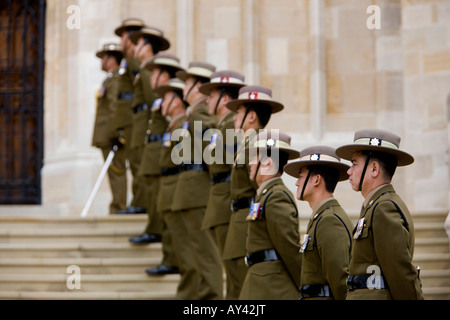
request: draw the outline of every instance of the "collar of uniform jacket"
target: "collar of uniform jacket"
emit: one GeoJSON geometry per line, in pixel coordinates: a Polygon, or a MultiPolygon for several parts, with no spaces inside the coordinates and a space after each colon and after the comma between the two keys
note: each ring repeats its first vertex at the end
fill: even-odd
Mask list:
{"type": "Polygon", "coordinates": [[[277,176],[263,182],[259,187],[257,191],[257,196],[258,196],[262,193],[263,193],[265,189],[269,189],[267,187],[273,182],[278,179],[280,180],[282,179],[278,176],[277,176]]]}
{"type": "Polygon", "coordinates": [[[376,192],[385,187],[391,185],[389,184],[384,184],[374,189],[368,194],[363,203],[363,208],[366,208],[372,198],[375,194],[376,192]]]}

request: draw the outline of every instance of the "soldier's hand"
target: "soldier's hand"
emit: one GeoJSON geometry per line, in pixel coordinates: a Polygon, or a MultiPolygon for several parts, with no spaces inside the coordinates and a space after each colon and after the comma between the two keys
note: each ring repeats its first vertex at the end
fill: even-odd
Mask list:
{"type": "Polygon", "coordinates": [[[119,148],[123,147],[126,143],[126,140],[124,135],[124,131],[122,130],[118,130],[118,136],[112,139],[111,142],[112,147],[116,146],[119,148]]]}

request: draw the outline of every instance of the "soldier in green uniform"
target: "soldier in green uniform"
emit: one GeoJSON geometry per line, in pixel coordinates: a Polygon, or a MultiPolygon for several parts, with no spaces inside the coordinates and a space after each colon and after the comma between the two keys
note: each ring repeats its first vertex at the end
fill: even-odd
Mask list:
{"type": "MultiPolygon", "coordinates": [[[[208,96],[207,101],[210,114],[218,117],[218,132],[211,136],[210,143],[207,148],[210,152],[212,159],[208,164],[211,181],[211,185],[208,202],[202,224],[202,229],[211,229],[214,235],[220,254],[222,255],[231,215],[231,207],[230,209],[231,197],[230,182],[232,163],[227,163],[227,154],[231,154],[231,159],[233,159],[234,147],[234,141],[226,141],[227,130],[234,130],[234,123],[233,121],[234,113],[225,106],[228,102],[237,98],[239,90],[244,84],[245,76],[232,70],[223,70],[212,73],[210,82],[202,85],[199,89],[204,95],[208,96]],[[215,158],[221,155],[220,159],[215,158]]],[[[235,287],[234,289],[231,282],[234,265],[231,260],[222,260],[226,275],[226,299],[238,299],[238,293],[235,287]]]]}
{"type": "MultiPolygon", "coordinates": [[[[178,273],[178,263],[172,249],[171,237],[163,218],[162,213],[157,211],[156,205],[159,191],[159,182],[161,169],[159,164],[162,138],[167,128],[169,123],[165,116],[162,115],[161,110],[162,97],[160,97],[153,102],[151,109],[151,119],[149,120],[145,147],[143,153],[139,173],[145,177],[149,189],[148,202],[148,206],[149,214],[156,216],[160,219],[162,230],[162,244],[163,258],[161,263],[155,268],[146,269],[147,274],[152,275],[163,275],[167,274],[178,273]]],[[[179,58],[169,53],[159,53],[143,66],[151,72],[150,82],[152,87],[156,90],[161,86],[165,86],[169,84],[170,79],[175,78],[175,73],[183,69],[180,64],[179,58]]],[[[147,243],[147,238],[146,234],[150,234],[149,223],[143,235],[129,239],[132,243],[147,243]]]]}
{"type": "Polygon", "coordinates": [[[354,143],[336,148],[336,154],[340,157],[351,161],[352,165],[348,171],[349,180],[353,190],[361,192],[365,200],[362,207],[359,220],[353,232],[353,240],[347,285],[348,291],[347,300],[362,299],[423,299],[418,269],[412,264],[415,237],[413,220],[407,206],[393,188],[391,181],[397,166],[406,166],[412,164],[414,159],[411,155],[399,149],[400,137],[386,130],[374,129],[358,130],[354,136],[354,143]]]}
{"type": "Polygon", "coordinates": [[[327,146],[313,146],[300,151],[300,160],[287,164],[284,169],[286,173],[298,179],[296,183],[297,188],[297,199],[308,202],[313,211],[302,242],[300,252],[303,253],[300,294],[300,299],[345,300],[347,289],[346,282],[348,275],[348,270],[352,240],[351,233],[353,226],[348,216],[333,195],[337,182],[348,179],[347,171],[349,166],[341,162],[335,153],[335,149],[327,146]]]}
{"type": "Polygon", "coordinates": [[[241,140],[238,135],[238,144],[234,147],[237,152],[233,166],[230,179],[231,195],[231,207],[232,213],[226,240],[224,246],[223,259],[229,260],[236,265],[231,280],[236,293],[239,294],[247,272],[247,266],[245,265],[244,258],[246,254],[246,243],[247,223],[246,219],[250,205],[256,194],[258,186],[254,180],[250,179],[249,174],[250,170],[248,158],[243,151],[249,146],[250,140],[254,138],[258,132],[266,126],[272,114],[281,111],[284,106],[280,103],[272,99],[272,92],[268,87],[254,85],[251,85],[240,88],[238,99],[228,102],[226,107],[236,113],[233,119],[236,132],[242,136],[241,140]]]}
{"type": "Polygon", "coordinates": [[[112,201],[109,207],[110,214],[114,214],[118,210],[126,209],[127,182],[126,177],[125,150],[122,144],[118,142],[119,135],[117,130],[112,127],[112,122],[116,114],[115,103],[118,95],[119,75],[118,73],[119,65],[123,55],[119,44],[108,43],[104,45],[103,49],[97,52],[96,56],[101,59],[101,66],[103,71],[107,72],[107,77],[103,82],[101,88],[97,93],[97,108],[92,141],[92,145],[101,149],[105,161],[114,143],[118,147],[108,173],[108,177],[112,195],[112,201]]]}
{"type": "Polygon", "coordinates": [[[183,125],[186,135],[182,143],[183,148],[180,153],[181,159],[181,172],[178,179],[171,210],[179,215],[186,225],[190,244],[193,251],[192,259],[194,259],[200,282],[196,299],[223,299],[223,275],[220,255],[210,230],[200,230],[209,196],[210,182],[207,165],[203,161],[203,152],[209,141],[203,141],[203,133],[207,130],[215,127],[217,119],[209,114],[205,96],[198,89],[204,83],[209,82],[211,74],[215,71],[215,67],[208,63],[200,62],[191,62],[186,71],[177,71],[176,76],[186,83],[183,93],[184,99],[189,105],[183,125]]]}
{"type": "Polygon", "coordinates": [[[173,250],[176,257],[180,272],[180,280],[177,289],[176,298],[184,300],[196,298],[199,282],[198,274],[192,256],[194,252],[191,248],[188,236],[188,231],[178,212],[172,212],[171,207],[174,197],[175,190],[180,171],[180,166],[173,161],[172,154],[180,144],[176,141],[172,141],[172,134],[182,128],[185,119],[186,105],[183,99],[183,95],[184,83],[178,79],[172,79],[169,84],[158,87],[157,92],[162,98],[161,112],[163,116],[169,117],[170,121],[166,130],[163,136],[159,165],[161,169],[161,176],[159,182],[159,189],[157,201],[157,210],[161,213],[171,237],[173,246],[173,250]]]}
{"type": "Polygon", "coordinates": [[[134,57],[139,60],[140,66],[133,82],[134,90],[134,98],[132,102],[132,118],[133,124],[130,145],[131,152],[130,159],[130,167],[134,177],[133,184],[133,199],[130,208],[122,214],[147,213],[149,216],[149,222],[145,231],[141,237],[145,238],[146,242],[157,242],[161,241],[161,228],[160,220],[156,216],[156,210],[149,210],[149,189],[145,177],[139,173],[139,169],[145,144],[146,133],[148,128],[148,122],[150,119],[150,108],[157,97],[156,93],[150,84],[150,71],[142,66],[154,57],[158,52],[166,50],[170,47],[170,43],[164,36],[163,32],[156,27],[145,26],[129,36],[135,47],[134,57]]]}
{"type": "MultiPolygon", "coordinates": [[[[135,46],[130,39],[130,35],[134,32],[141,29],[144,25],[144,22],[140,19],[131,18],[123,20],[122,25],[115,29],[115,34],[121,38],[121,47],[124,57],[121,62],[119,70],[119,90],[115,106],[117,114],[112,123],[112,124],[119,134],[119,139],[125,146],[125,151],[128,162],[131,162],[131,154],[132,156],[130,145],[132,130],[132,103],[134,96],[134,88],[133,84],[139,69],[139,62],[134,56],[134,52],[135,46]]],[[[116,213],[121,214],[129,212],[129,208],[117,211],[116,213]]],[[[133,186],[136,173],[132,171],[133,175],[133,186]]],[[[133,187],[133,194],[135,188],[133,187]]]]}
{"type": "Polygon", "coordinates": [[[249,147],[250,167],[250,179],[254,180],[258,185],[255,199],[248,212],[246,219],[248,223],[246,245],[247,253],[245,259],[248,270],[240,294],[239,300],[298,300],[302,258],[300,253],[299,218],[294,196],[284,184],[281,178],[284,167],[288,161],[299,157],[299,152],[290,148],[291,136],[276,130],[264,131],[257,135],[254,143],[249,147]]]}

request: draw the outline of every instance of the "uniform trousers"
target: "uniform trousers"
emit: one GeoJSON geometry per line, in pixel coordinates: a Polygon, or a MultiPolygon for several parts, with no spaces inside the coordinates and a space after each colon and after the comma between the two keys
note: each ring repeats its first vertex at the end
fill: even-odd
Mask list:
{"type": "MultiPolygon", "coordinates": [[[[126,154],[124,148],[119,148],[116,152],[113,160],[110,167],[107,172],[108,174],[108,179],[112,194],[112,200],[110,204],[109,209],[110,214],[115,214],[117,210],[122,210],[126,208],[127,192],[126,164],[126,154]]],[[[103,148],[101,149],[104,160],[106,160],[112,148],[107,148],[103,148]]]]}
{"type": "Polygon", "coordinates": [[[146,204],[146,198],[148,191],[146,190],[147,186],[145,180],[145,176],[138,174],[139,170],[139,166],[142,158],[142,154],[144,149],[145,144],[141,144],[143,145],[133,148],[131,148],[130,153],[128,157],[130,167],[133,177],[132,187],[132,191],[133,197],[130,206],[139,207],[145,208],[146,204]]]}
{"type": "Polygon", "coordinates": [[[188,231],[184,222],[180,215],[180,212],[173,212],[169,210],[162,213],[163,218],[170,233],[172,241],[174,254],[177,260],[177,264],[180,272],[180,280],[178,284],[176,298],[182,300],[194,300],[198,299],[198,293],[199,277],[193,257],[194,252],[191,248],[188,235],[188,231]]]}
{"type": "Polygon", "coordinates": [[[214,241],[213,236],[210,230],[202,230],[201,227],[205,211],[205,207],[201,207],[191,209],[178,211],[187,229],[189,241],[193,252],[193,259],[197,270],[199,282],[198,293],[198,300],[204,300],[223,299],[223,271],[219,252],[217,246],[214,241]]]}

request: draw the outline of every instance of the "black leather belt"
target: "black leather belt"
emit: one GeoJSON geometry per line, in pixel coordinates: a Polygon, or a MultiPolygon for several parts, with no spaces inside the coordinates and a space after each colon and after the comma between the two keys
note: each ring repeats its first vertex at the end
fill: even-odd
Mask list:
{"type": "Polygon", "coordinates": [[[175,175],[180,173],[180,169],[179,167],[175,167],[169,168],[171,167],[161,168],[161,176],[166,176],[175,175]]]}
{"type": "Polygon", "coordinates": [[[139,104],[134,107],[133,108],[133,113],[137,113],[141,111],[146,111],[150,109],[148,104],[146,103],[142,103],[140,104],[139,104]]]}
{"type": "Polygon", "coordinates": [[[213,174],[211,177],[211,185],[213,185],[224,182],[230,182],[231,174],[231,172],[223,172],[221,173],[213,174]]]}
{"type": "Polygon", "coordinates": [[[119,92],[118,95],[118,99],[121,100],[133,100],[134,96],[133,92],[119,92]]]}
{"type": "Polygon", "coordinates": [[[250,208],[252,201],[253,203],[253,198],[241,198],[243,199],[233,200],[231,202],[231,208],[232,212],[235,212],[241,209],[248,208],[250,208]]]}
{"type": "Polygon", "coordinates": [[[208,171],[208,169],[206,165],[200,164],[186,164],[182,163],[180,166],[180,168],[181,172],[186,171],[192,170],[201,171],[208,171]]]}
{"type": "Polygon", "coordinates": [[[273,249],[268,249],[270,250],[265,250],[259,251],[249,254],[248,253],[245,257],[245,263],[247,267],[249,267],[257,263],[269,261],[274,261],[279,260],[281,259],[278,253],[273,249]]]}
{"type": "Polygon", "coordinates": [[[368,289],[366,288],[375,289],[387,289],[389,288],[386,280],[384,276],[383,275],[371,274],[365,274],[367,275],[362,275],[348,276],[347,281],[347,289],[348,291],[352,291],[358,289],[368,289]],[[372,279],[376,281],[372,285],[372,279]],[[369,277],[373,277],[373,278],[368,281],[369,277]],[[379,277],[381,278],[376,278],[374,277],[379,277]],[[367,281],[368,283],[369,281],[369,287],[368,285],[367,281]]]}
{"type": "Polygon", "coordinates": [[[147,136],[147,143],[154,142],[162,142],[163,140],[163,135],[161,134],[151,134],[147,136]]]}
{"type": "Polygon", "coordinates": [[[300,288],[300,299],[310,298],[321,297],[331,297],[332,293],[330,288],[328,284],[316,284],[312,285],[305,285],[300,288]]]}

